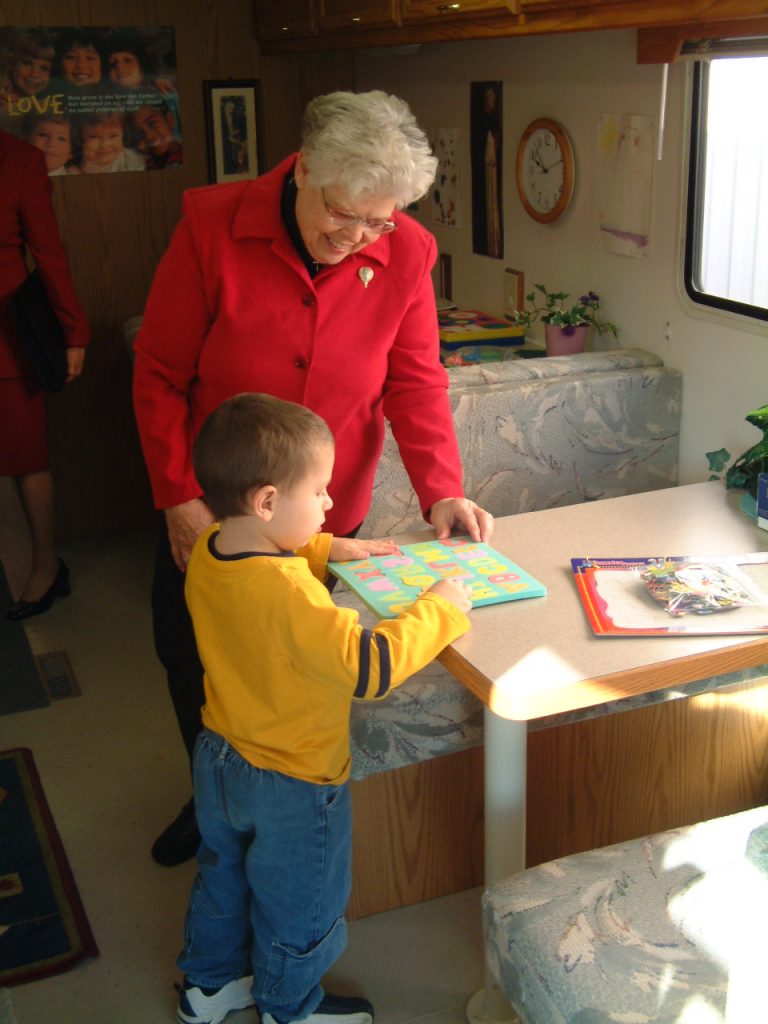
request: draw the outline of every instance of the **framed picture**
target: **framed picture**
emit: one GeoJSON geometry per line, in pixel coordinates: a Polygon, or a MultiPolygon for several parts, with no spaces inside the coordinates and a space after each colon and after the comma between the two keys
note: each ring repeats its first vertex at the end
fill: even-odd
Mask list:
{"type": "Polygon", "coordinates": [[[258,177],[260,164],[259,119],[259,82],[255,80],[232,80],[219,81],[207,80],[203,82],[205,119],[209,176],[209,182],[215,183],[238,181],[258,177]]]}

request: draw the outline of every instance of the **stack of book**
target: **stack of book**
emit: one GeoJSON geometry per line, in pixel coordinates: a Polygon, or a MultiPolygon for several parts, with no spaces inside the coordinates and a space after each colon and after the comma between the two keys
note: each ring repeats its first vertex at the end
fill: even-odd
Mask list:
{"type": "Polygon", "coordinates": [[[438,311],[438,322],[442,363],[448,366],[468,365],[517,357],[517,348],[525,344],[525,327],[492,316],[477,310],[453,310],[438,311]]]}

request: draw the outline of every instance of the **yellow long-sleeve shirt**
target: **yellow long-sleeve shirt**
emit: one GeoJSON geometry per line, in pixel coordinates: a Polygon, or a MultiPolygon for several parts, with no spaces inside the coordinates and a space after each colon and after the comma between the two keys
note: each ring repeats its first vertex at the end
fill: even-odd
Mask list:
{"type": "Polygon", "coordinates": [[[370,629],[361,626],[357,612],[335,606],[324,584],[331,534],[320,534],[298,553],[219,556],[214,547],[218,528],[215,524],[198,539],[188,565],[185,592],[205,673],[204,725],[226,739],[249,763],[317,784],[339,784],[348,778],[350,769],[349,720],[351,699],[380,699],[433,659],[447,645],[470,628],[467,616],[446,599],[426,592],[405,612],[370,629]]]}

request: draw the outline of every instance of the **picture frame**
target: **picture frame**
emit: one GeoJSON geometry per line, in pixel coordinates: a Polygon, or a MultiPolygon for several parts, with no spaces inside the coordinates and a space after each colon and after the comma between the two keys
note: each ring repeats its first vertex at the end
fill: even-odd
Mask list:
{"type": "Polygon", "coordinates": [[[259,175],[261,163],[260,128],[260,85],[258,80],[203,80],[205,122],[209,183],[232,182],[255,178],[259,175]]]}

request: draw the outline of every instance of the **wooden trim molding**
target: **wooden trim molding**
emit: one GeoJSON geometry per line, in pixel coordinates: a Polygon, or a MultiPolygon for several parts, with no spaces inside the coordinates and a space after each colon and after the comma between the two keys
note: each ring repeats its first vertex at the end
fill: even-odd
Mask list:
{"type": "MultiPolygon", "coordinates": [[[[520,13],[515,13],[516,4],[500,4],[497,11],[459,11],[454,15],[409,23],[405,16],[400,26],[351,29],[347,31],[268,33],[261,29],[260,50],[263,55],[314,50],[397,46],[423,43],[613,29],[670,30],[674,40],[676,31],[682,27],[700,37],[708,25],[727,25],[732,22],[743,31],[753,18],[762,22],[768,13],[767,0],[620,0],[603,3],[592,0],[530,0],[520,4],[520,13]],[[506,6],[508,13],[501,13],[501,6],[506,6]]],[[[659,36],[665,54],[671,44],[659,36]]]]}
{"type": "Polygon", "coordinates": [[[734,38],[743,38],[768,35],[768,17],[714,22],[708,24],[694,23],[638,29],[637,40],[637,64],[672,63],[679,59],[684,42],[691,39],[734,38]]]}

